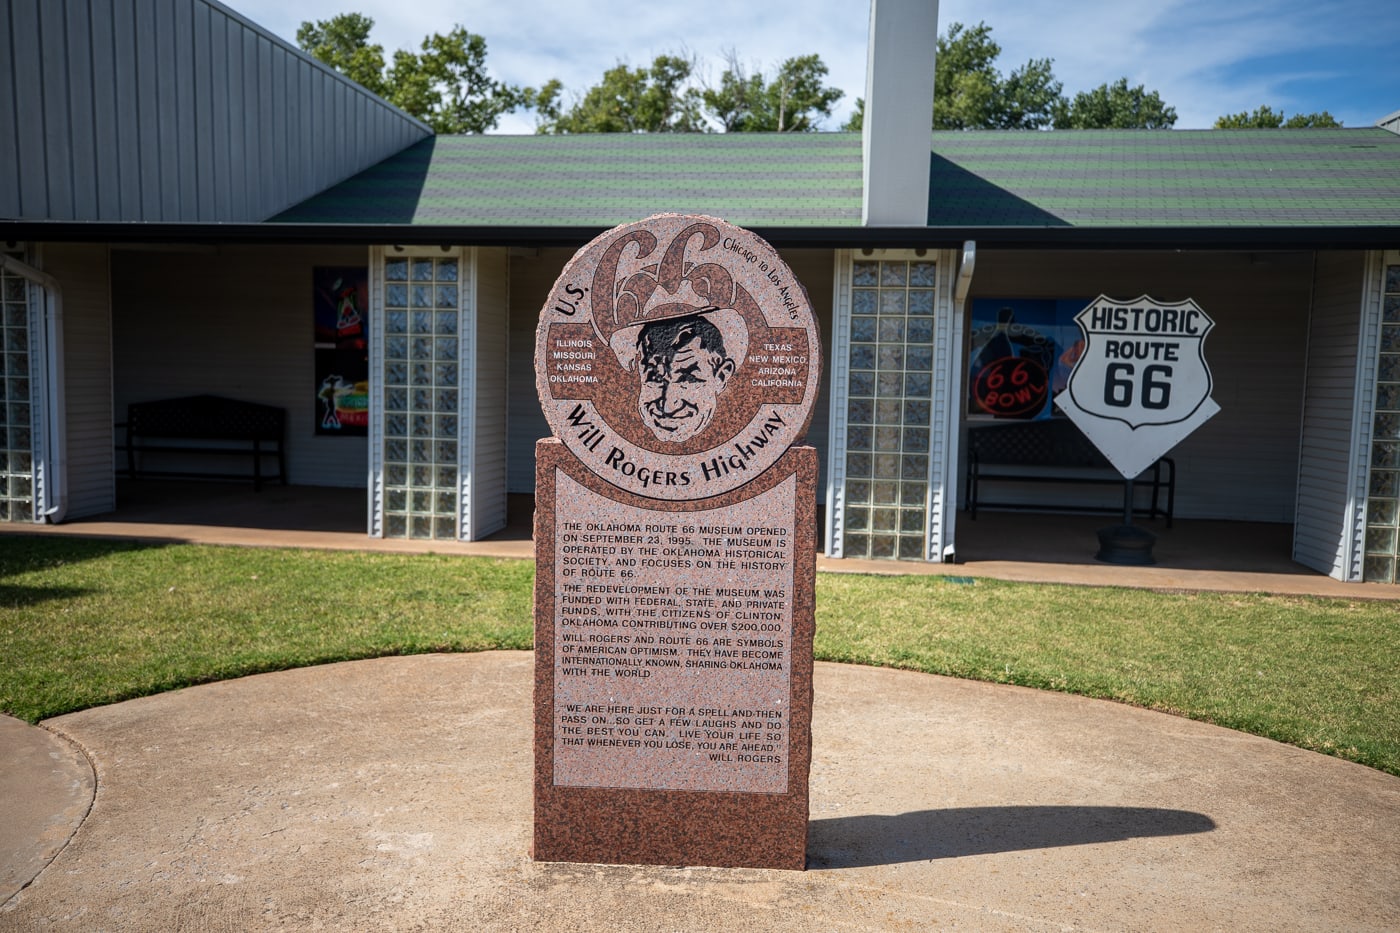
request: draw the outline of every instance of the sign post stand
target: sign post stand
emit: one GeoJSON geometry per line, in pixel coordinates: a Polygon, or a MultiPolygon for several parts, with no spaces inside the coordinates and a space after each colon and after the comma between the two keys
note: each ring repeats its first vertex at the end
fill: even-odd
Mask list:
{"type": "Polygon", "coordinates": [[[1147,530],[1133,524],[1133,512],[1134,482],[1132,478],[1125,478],[1125,487],[1123,520],[1121,524],[1100,529],[1097,533],[1100,546],[1095,559],[1108,563],[1130,566],[1144,566],[1156,563],[1151,551],[1156,542],[1156,536],[1147,530]]]}
{"type": "Polygon", "coordinates": [[[1100,296],[1074,318],[1084,336],[1084,349],[1064,389],[1054,401],[1126,479],[1123,524],[1100,529],[1097,559],[1114,564],[1141,565],[1156,563],[1151,551],[1157,537],[1133,524],[1133,479],[1220,410],[1211,397],[1212,377],[1203,352],[1203,342],[1215,323],[1193,300],[1169,303],[1143,296],[1130,302],[1100,296]]]}

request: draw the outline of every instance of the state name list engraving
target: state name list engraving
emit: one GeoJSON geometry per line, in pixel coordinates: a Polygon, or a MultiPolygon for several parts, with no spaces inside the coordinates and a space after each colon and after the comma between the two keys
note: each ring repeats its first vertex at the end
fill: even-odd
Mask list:
{"type": "Polygon", "coordinates": [[[792,636],[794,476],[739,504],[720,509],[661,512],[628,505],[598,494],[557,470],[559,511],[554,543],[556,574],[554,781],[557,785],[780,793],[788,791],[790,664],[792,636]]]}

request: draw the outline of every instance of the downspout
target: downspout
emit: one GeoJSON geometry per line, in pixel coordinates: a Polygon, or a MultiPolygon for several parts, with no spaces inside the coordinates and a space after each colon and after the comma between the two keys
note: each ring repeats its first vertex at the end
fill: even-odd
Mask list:
{"type": "Polygon", "coordinates": [[[976,242],[969,240],[964,242],[962,256],[958,272],[954,297],[956,309],[961,312],[969,292],[975,268],[976,254],[976,242]]]}
{"type": "MultiPolygon", "coordinates": [[[[953,305],[954,320],[951,341],[951,360],[950,397],[958,400],[961,385],[964,355],[962,343],[966,317],[965,307],[975,271],[976,255],[976,242],[969,240],[963,244],[961,261],[954,286],[953,305]]],[[[960,448],[960,426],[962,406],[961,401],[954,401],[950,412],[948,437],[945,447],[947,460],[944,466],[944,475],[950,478],[954,493],[950,509],[945,510],[945,545],[940,556],[943,563],[950,563],[956,560],[955,526],[958,501],[958,487],[960,448]]]]}
{"type": "Polygon", "coordinates": [[[0,254],[0,267],[44,289],[47,295],[45,319],[46,340],[47,400],[48,413],[44,423],[48,433],[46,452],[50,467],[46,481],[42,515],[51,524],[63,522],[68,507],[67,480],[66,424],[64,379],[62,291],[57,278],[11,256],[0,254]]]}

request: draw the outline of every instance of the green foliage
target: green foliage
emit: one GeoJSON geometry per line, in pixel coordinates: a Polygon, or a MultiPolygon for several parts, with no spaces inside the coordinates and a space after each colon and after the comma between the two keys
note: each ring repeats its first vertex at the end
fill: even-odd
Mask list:
{"type": "Polygon", "coordinates": [[[369,43],[369,34],[373,26],[373,19],[358,13],[348,13],[314,23],[303,20],[295,36],[299,46],[314,57],[379,96],[386,97],[388,92],[384,74],[385,64],[382,45],[369,43]]]}
{"type": "MultiPolygon", "coordinates": [[[[1111,699],[1224,725],[1400,773],[1400,617],[1394,602],[1237,594],[1191,594],[982,581],[957,586],[938,577],[819,574],[817,584],[817,658],[889,666],[1111,699]]],[[[531,647],[533,563],[519,560],[170,545],[11,534],[0,538],[0,710],[31,720],[198,683],[305,665],[396,654],[531,647]]]]}
{"type": "Polygon", "coordinates": [[[1222,115],[1215,121],[1214,128],[1219,129],[1288,128],[1322,128],[1341,127],[1342,123],[1338,121],[1327,111],[1305,114],[1296,114],[1285,119],[1284,111],[1275,111],[1266,104],[1251,112],[1222,115]]]}
{"type": "Polygon", "coordinates": [[[1393,672],[1400,667],[1400,615],[1394,602],[1225,593],[1168,593],[1100,587],[1031,585],[980,579],[972,585],[954,585],[934,576],[870,577],[851,574],[823,574],[818,577],[816,653],[823,659],[887,666],[1072,693],[1133,704],[1253,733],[1400,774],[1400,685],[1393,672]]]}
{"type": "MultiPolygon", "coordinates": [[[[429,103],[426,120],[438,133],[480,133],[494,127],[502,114],[517,108],[523,101],[523,91],[495,80],[488,75],[485,63],[487,48],[485,39],[458,25],[448,35],[434,34],[423,41],[422,51],[417,57],[417,74],[425,76],[427,85],[436,92],[436,98],[429,103]]],[[[399,52],[395,57],[395,73],[399,71],[401,56],[406,62],[412,58],[399,52]]]]}
{"type": "Polygon", "coordinates": [[[1004,78],[995,65],[1002,49],[991,37],[991,28],[982,22],[970,29],[955,21],[937,41],[932,127],[937,130],[992,129],[1040,129],[1051,125],[1055,107],[1060,100],[1062,84],[1054,78],[1051,59],[1031,59],[1004,78]]]}
{"type": "Polygon", "coordinates": [[[6,535],[0,541],[0,709],[29,720],[199,683],[319,663],[399,654],[531,647],[532,564],[525,561],[192,546],[6,535]]]}
{"type": "Polygon", "coordinates": [[[841,90],[825,86],[824,80],[829,70],[817,54],[791,58],[783,62],[769,80],[759,73],[749,74],[733,52],[728,55],[728,66],[721,76],[717,87],[704,89],[702,96],[705,112],[726,132],[808,132],[816,130],[820,117],[830,117],[833,106],[845,95],[841,90]]]}
{"type": "Polygon", "coordinates": [[[373,19],[354,12],[313,23],[303,22],[297,33],[298,44],[313,56],[432,127],[435,132],[446,134],[482,133],[496,126],[501,115],[525,104],[525,91],[491,78],[486,67],[486,40],[458,25],[446,35],[436,33],[423,39],[419,53],[396,50],[391,67],[385,68],[382,46],[368,42],[373,19]]]}
{"type": "Polygon", "coordinates": [[[844,93],[823,83],[828,70],[818,55],[799,56],[783,62],[771,76],[748,72],[732,53],[717,85],[707,87],[699,80],[700,64],[694,56],[659,55],[648,68],[633,68],[621,63],[604,73],[603,78],[566,107],[562,102],[564,90],[557,78],[526,92],[526,104],[538,112],[538,133],[651,132],[708,132],[716,127],[725,132],[803,132],[815,130],[820,119],[827,116],[844,93]]]}
{"type": "Polygon", "coordinates": [[[549,81],[540,90],[527,90],[525,100],[539,114],[538,133],[697,132],[704,129],[699,90],[688,85],[694,66],[693,59],[672,55],[659,55],[648,68],[631,68],[621,63],[605,72],[601,81],[566,109],[561,104],[562,85],[556,80],[549,81]]]}
{"type": "Polygon", "coordinates": [[[1169,129],[1175,124],[1177,117],[1175,109],[1166,105],[1155,91],[1147,92],[1142,84],[1130,89],[1124,76],[1111,85],[1105,84],[1087,92],[1080,92],[1071,100],[1062,103],[1055,111],[1054,129],[1169,129]]]}
{"type": "MultiPolygon", "coordinates": [[[[1054,77],[1051,58],[1031,59],[1004,77],[995,64],[1002,50],[991,36],[991,29],[984,22],[969,28],[955,21],[938,40],[932,125],[935,130],[1018,129],[1170,128],[1176,121],[1175,109],[1166,105],[1155,91],[1149,92],[1141,85],[1130,89],[1126,77],[1067,99],[1062,93],[1063,84],[1054,77]]],[[[859,129],[861,114],[857,113],[847,127],[859,129]]]]}
{"type": "Polygon", "coordinates": [[[841,130],[848,132],[859,132],[863,130],[864,108],[864,98],[857,98],[851,115],[846,122],[842,125],[841,130]]]}

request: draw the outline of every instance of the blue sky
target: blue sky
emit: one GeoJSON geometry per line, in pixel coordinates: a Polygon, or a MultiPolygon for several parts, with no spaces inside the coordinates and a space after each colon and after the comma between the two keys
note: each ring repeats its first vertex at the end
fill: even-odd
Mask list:
{"type": "MultiPolygon", "coordinates": [[[[1290,114],[1327,110],[1350,127],[1367,126],[1400,107],[1400,2],[1393,0],[944,0],[939,5],[940,32],[951,22],[986,22],[1003,50],[998,63],[1004,73],[1032,58],[1052,57],[1056,74],[1070,94],[1124,77],[1157,92],[1178,112],[1177,128],[1208,128],[1217,116],[1267,105],[1290,114]]],[[[649,63],[655,55],[684,49],[699,55],[717,79],[726,52],[731,49],[753,70],[769,70],[788,57],[817,52],[831,70],[828,83],[847,91],[827,129],[837,128],[863,89],[869,6],[857,0],[771,0],[767,3],[707,0],[690,3],[655,2],[639,7],[552,0],[224,0],[234,9],[293,43],[299,22],[352,11],[369,15],[377,22],[372,37],[387,49],[416,48],[424,36],[460,24],[487,38],[489,67],[500,80],[531,86],[557,76],[568,90],[583,91],[619,60],[635,66],[649,63]]],[[[506,118],[498,131],[531,133],[534,121],[526,114],[506,118]]]]}

